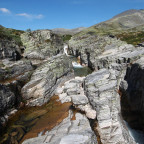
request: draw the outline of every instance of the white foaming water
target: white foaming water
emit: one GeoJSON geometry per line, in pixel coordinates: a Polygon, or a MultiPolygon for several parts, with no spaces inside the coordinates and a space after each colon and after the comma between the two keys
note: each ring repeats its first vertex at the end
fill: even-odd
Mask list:
{"type": "Polygon", "coordinates": [[[130,136],[132,137],[137,144],[144,144],[144,133],[142,131],[138,130],[132,129],[126,121],[124,121],[129,131],[130,136]]]}
{"type": "Polygon", "coordinates": [[[82,68],[84,67],[80,64],[76,62],[72,62],[73,67],[76,68],[82,68]]]}
{"type": "Polygon", "coordinates": [[[65,44],[64,47],[64,52],[68,57],[68,51],[67,53],[68,49],[68,45],[65,44]]]}

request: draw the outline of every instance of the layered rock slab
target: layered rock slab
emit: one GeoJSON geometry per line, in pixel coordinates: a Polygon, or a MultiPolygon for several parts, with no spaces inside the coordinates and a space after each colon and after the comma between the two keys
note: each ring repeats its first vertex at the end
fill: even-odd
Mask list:
{"type": "Polygon", "coordinates": [[[120,80],[116,79],[115,71],[113,70],[102,69],[98,71],[97,71],[86,77],[85,82],[85,90],[90,102],[93,107],[97,112],[97,116],[98,124],[97,129],[101,139],[101,142],[104,144],[119,144],[117,143],[126,144],[133,144],[135,143],[128,133],[128,131],[123,123],[122,118],[120,112],[120,97],[117,91],[118,85],[119,85],[119,81],[120,80]],[[115,74],[115,78],[114,76],[115,74]]]}
{"type": "Polygon", "coordinates": [[[30,81],[23,87],[22,91],[22,95],[24,99],[28,101],[28,105],[41,105],[48,101],[53,94],[54,91],[60,82],[66,80],[66,76],[72,76],[72,65],[70,59],[64,55],[60,55],[53,57],[47,61],[42,65],[36,69],[32,76],[30,81]]]}
{"type": "Polygon", "coordinates": [[[76,113],[75,117],[77,118],[75,120],[71,120],[72,116],[72,112],[70,112],[69,117],[63,120],[64,121],[50,131],[46,132],[45,135],[30,139],[24,141],[23,144],[32,144],[30,143],[41,144],[39,143],[44,144],[48,143],[51,144],[85,144],[97,144],[97,140],[95,135],[90,126],[88,119],[83,115],[79,113],[76,113]]]}

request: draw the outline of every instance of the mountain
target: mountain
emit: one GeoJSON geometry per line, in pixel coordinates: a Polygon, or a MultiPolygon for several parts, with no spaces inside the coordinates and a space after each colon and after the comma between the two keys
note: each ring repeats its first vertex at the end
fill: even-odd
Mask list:
{"type": "Polygon", "coordinates": [[[137,26],[142,25],[144,24],[144,10],[139,10],[131,9],[133,10],[128,10],[119,14],[115,16],[111,19],[105,22],[101,23],[97,25],[94,26],[98,27],[102,27],[107,26],[111,28],[122,29],[127,29],[132,28],[137,26]]]}
{"type": "Polygon", "coordinates": [[[102,22],[98,24],[92,26],[83,30],[75,35],[74,37],[79,37],[87,34],[94,35],[108,35],[115,36],[128,43],[136,45],[142,42],[143,42],[144,32],[144,11],[143,9],[139,10],[131,9],[133,10],[128,10],[121,13],[115,16],[109,20],[102,22]]]}
{"type": "Polygon", "coordinates": [[[63,35],[67,34],[72,35],[77,33],[87,28],[85,27],[81,27],[73,29],[57,28],[51,30],[56,34],[60,34],[63,35]]]}

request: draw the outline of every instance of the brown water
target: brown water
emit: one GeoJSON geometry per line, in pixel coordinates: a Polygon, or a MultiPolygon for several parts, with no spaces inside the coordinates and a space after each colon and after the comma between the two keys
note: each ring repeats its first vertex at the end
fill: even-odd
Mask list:
{"type": "MultiPolygon", "coordinates": [[[[24,107],[23,109],[17,110],[19,111],[15,114],[9,117],[8,123],[7,123],[2,131],[0,131],[0,144],[18,144],[22,143],[25,139],[36,137],[37,137],[40,132],[43,132],[43,134],[47,131],[52,129],[53,128],[61,122],[62,122],[64,118],[68,117],[68,113],[70,108],[72,104],[71,103],[67,103],[61,104],[63,103],[56,101],[58,100],[58,96],[53,96],[50,101],[46,104],[40,107],[24,107]]],[[[75,76],[85,76],[93,72],[88,67],[84,67],[82,68],[73,68],[74,70],[75,76]]],[[[3,84],[8,83],[12,81],[17,80],[18,77],[17,77],[6,80],[5,80],[2,82],[3,84]]],[[[75,120],[75,114],[79,111],[77,110],[73,110],[74,114],[71,120],[75,120]]],[[[78,59],[73,57],[73,61],[77,61],[78,63],[78,59]]]]}
{"type": "Polygon", "coordinates": [[[51,98],[50,102],[40,107],[26,107],[22,109],[21,109],[15,114],[11,116],[10,116],[9,120],[7,124],[1,133],[0,142],[2,144],[17,144],[21,143],[26,139],[34,137],[37,137],[39,133],[43,131],[43,135],[47,130],[50,130],[60,123],[65,118],[68,116],[68,112],[70,108],[71,104],[72,103],[67,103],[61,104],[63,103],[56,101],[58,100],[58,96],[55,96],[51,98]]]}

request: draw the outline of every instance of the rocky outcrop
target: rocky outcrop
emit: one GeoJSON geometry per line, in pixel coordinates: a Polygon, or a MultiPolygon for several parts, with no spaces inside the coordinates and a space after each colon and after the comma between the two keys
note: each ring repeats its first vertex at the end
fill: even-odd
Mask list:
{"type": "Polygon", "coordinates": [[[21,39],[23,43],[23,44],[26,48],[24,53],[25,54],[23,55],[29,59],[35,60],[33,59],[39,60],[43,60],[47,58],[51,57],[60,53],[63,53],[63,42],[62,37],[58,36],[59,35],[54,34],[49,30],[36,30],[38,31],[27,32],[21,35],[21,39]]]}
{"type": "Polygon", "coordinates": [[[7,60],[3,60],[3,67],[0,68],[0,123],[4,123],[3,124],[8,120],[9,115],[13,114],[10,112],[13,111],[13,108],[18,108],[20,104],[22,100],[23,102],[21,95],[21,89],[29,80],[31,76],[33,69],[34,69],[30,62],[26,60],[27,61],[23,61],[11,62],[7,60]]]}
{"type": "Polygon", "coordinates": [[[71,60],[67,57],[64,55],[58,55],[54,57],[53,57],[47,61],[42,65],[36,69],[34,73],[33,73],[30,81],[24,86],[22,90],[22,94],[24,99],[27,100],[29,105],[41,105],[48,101],[53,94],[54,91],[58,85],[59,84],[66,79],[66,77],[71,75],[72,73],[72,67],[71,60]]]}
{"type": "Polygon", "coordinates": [[[95,135],[90,126],[89,123],[88,119],[83,115],[79,113],[76,113],[75,118],[75,120],[71,120],[73,114],[70,112],[68,117],[65,119],[64,119],[62,123],[61,123],[50,131],[46,132],[46,134],[42,136],[40,135],[39,137],[30,139],[24,141],[23,144],[32,144],[30,143],[41,144],[39,143],[43,144],[47,143],[52,144],[81,144],[79,143],[86,144],[97,144],[97,140],[95,135]]]}
{"type": "Polygon", "coordinates": [[[78,37],[77,40],[74,36],[69,42],[69,47],[70,53],[76,56],[80,56],[81,60],[81,62],[86,64],[91,68],[97,70],[103,68],[109,68],[113,67],[114,63],[117,64],[125,64],[130,63],[137,60],[138,59],[143,55],[144,55],[144,51],[143,47],[134,47],[133,45],[127,44],[126,43],[116,39],[116,38],[105,37],[95,36],[89,36],[87,34],[85,38],[83,35],[83,39],[79,39],[82,37],[78,37]]]}
{"type": "Polygon", "coordinates": [[[116,75],[114,70],[113,70],[102,69],[97,72],[95,72],[86,77],[85,82],[85,88],[86,94],[93,108],[96,110],[97,114],[97,122],[98,120],[97,130],[100,136],[100,139],[103,144],[115,144],[119,143],[126,144],[133,144],[135,143],[131,137],[130,136],[127,130],[122,121],[120,104],[120,97],[118,93],[119,78],[116,75]]]}
{"type": "Polygon", "coordinates": [[[80,56],[81,62],[89,66],[90,68],[95,69],[96,65],[95,62],[97,62],[97,57],[102,54],[102,53],[108,49],[112,49],[119,48],[121,46],[126,44],[126,43],[116,39],[117,38],[113,38],[106,36],[99,36],[87,34],[80,36],[73,36],[69,42],[69,50],[70,54],[74,55],[75,56],[80,56]]]}
{"type": "Polygon", "coordinates": [[[0,59],[5,59],[14,60],[12,61],[20,60],[22,57],[22,53],[24,48],[23,46],[19,46],[14,40],[10,40],[6,39],[7,40],[1,39],[0,40],[0,59]]]}
{"type": "Polygon", "coordinates": [[[0,68],[0,83],[4,83],[8,82],[9,83],[15,80],[17,80],[21,78],[22,76],[23,78],[25,74],[28,73],[34,69],[34,68],[31,63],[31,62],[27,60],[23,60],[16,62],[11,62],[7,60],[3,60],[2,63],[3,67],[0,68]]]}
{"type": "Polygon", "coordinates": [[[16,102],[16,98],[14,94],[10,89],[10,88],[4,85],[1,85],[0,83],[0,113],[2,114],[9,109],[13,107],[14,107],[14,106],[16,102]]]}
{"type": "Polygon", "coordinates": [[[70,80],[66,82],[65,82],[63,86],[60,86],[55,90],[55,94],[59,96],[59,98],[62,103],[67,102],[71,102],[72,104],[75,108],[75,109],[82,110],[80,111],[85,112],[85,115],[90,119],[95,119],[96,117],[96,111],[92,109],[92,108],[84,92],[84,90],[82,86],[84,84],[82,84],[85,77],[75,77],[75,78],[70,80]]]}

